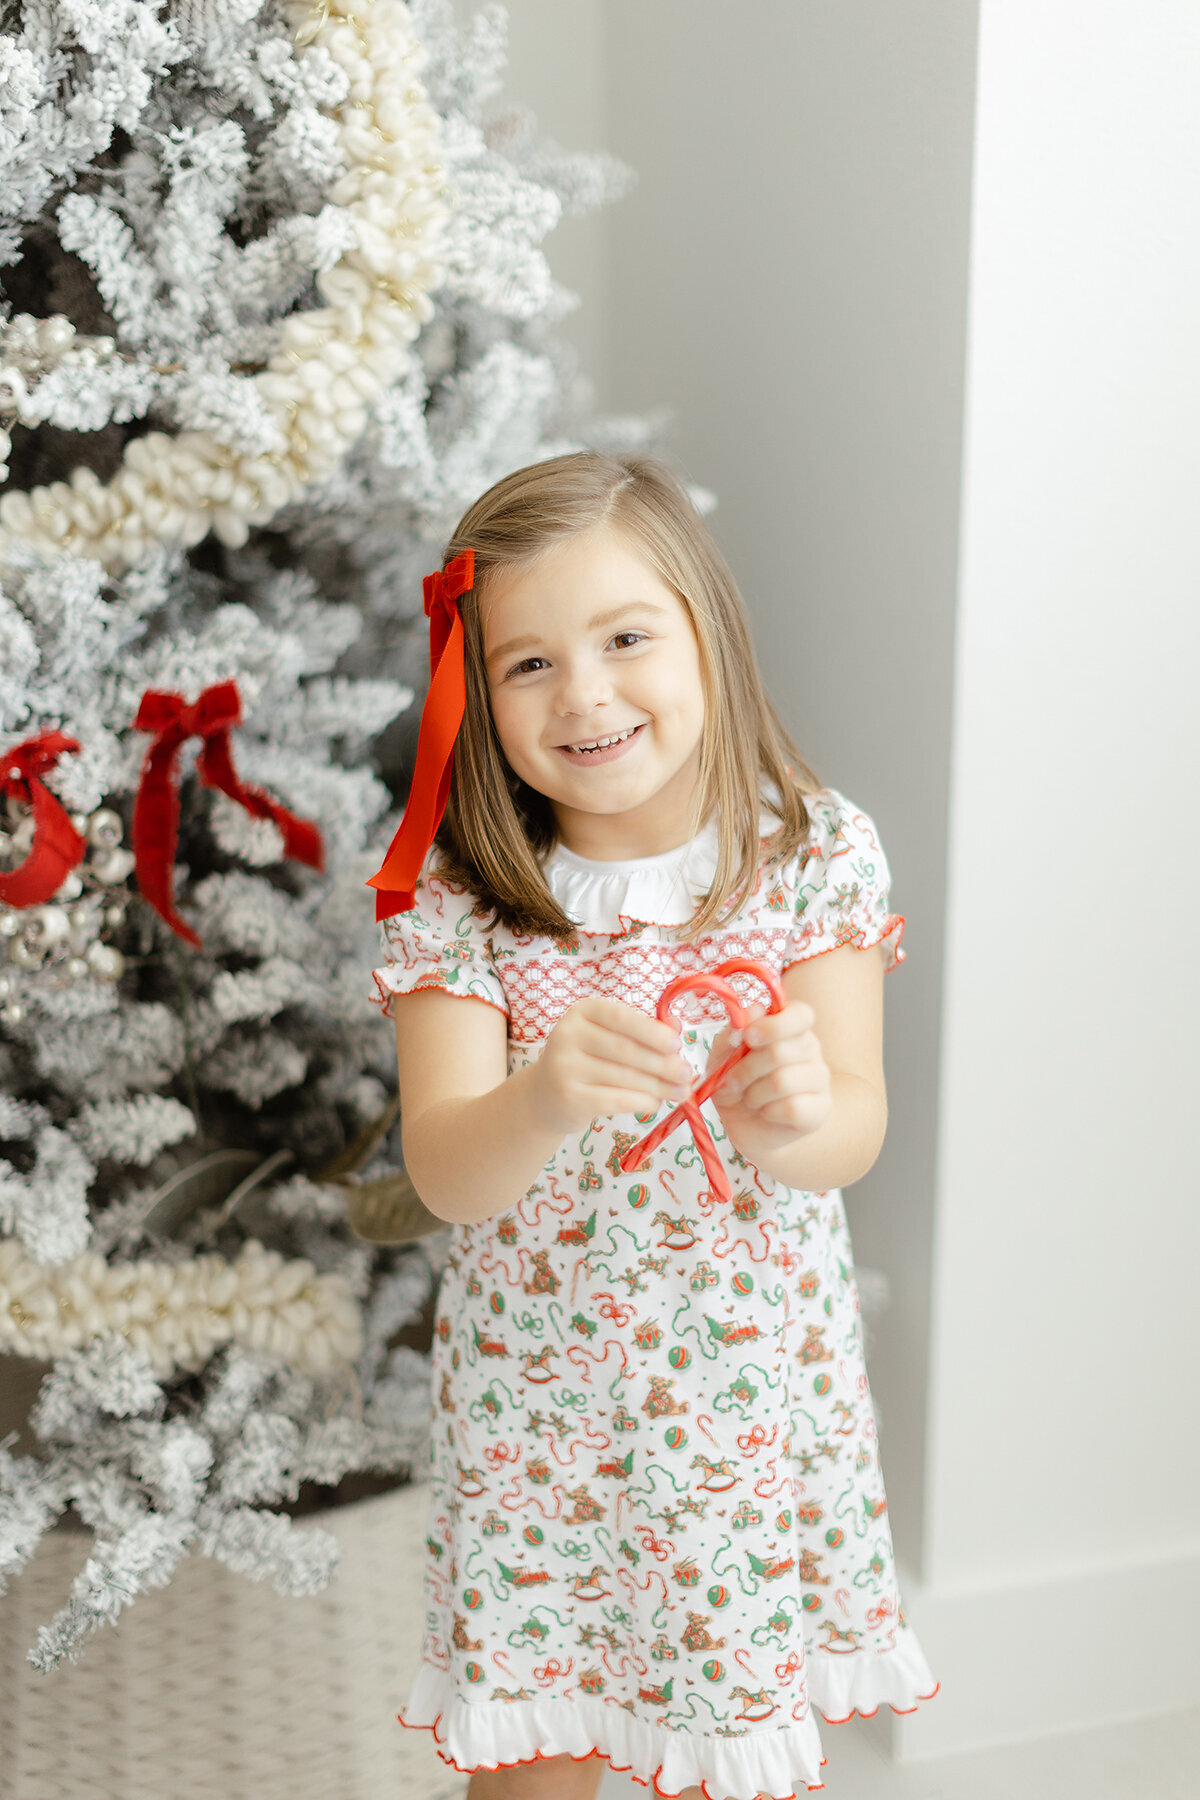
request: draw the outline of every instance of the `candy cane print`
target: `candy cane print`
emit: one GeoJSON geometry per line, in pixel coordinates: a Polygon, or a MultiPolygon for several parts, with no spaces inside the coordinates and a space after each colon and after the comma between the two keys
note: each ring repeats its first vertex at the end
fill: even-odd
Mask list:
{"type": "Polygon", "coordinates": [[[711,1415],[698,1413],[696,1422],[698,1426],[715,1446],[718,1445],[718,1440],[714,1434],[709,1428],[714,1422],[711,1415]]]}

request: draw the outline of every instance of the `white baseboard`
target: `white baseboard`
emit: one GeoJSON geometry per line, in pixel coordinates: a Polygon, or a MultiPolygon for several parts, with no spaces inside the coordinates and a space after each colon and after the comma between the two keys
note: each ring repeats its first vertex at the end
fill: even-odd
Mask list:
{"type": "Polygon", "coordinates": [[[1195,1706],[1200,1700],[1200,1547],[1187,1545],[1177,1552],[1025,1580],[1018,1584],[944,1592],[904,1579],[905,1609],[942,1689],[914,1714],[891,1719],[891,1748],[896,1761],[907,1762],[941,1754],[1068,1732],[1195,1706]]]}

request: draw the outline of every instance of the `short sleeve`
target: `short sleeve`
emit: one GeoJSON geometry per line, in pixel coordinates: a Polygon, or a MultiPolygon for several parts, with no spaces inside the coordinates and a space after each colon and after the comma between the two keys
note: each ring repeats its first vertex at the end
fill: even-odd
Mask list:
{"type": "Polygon", "coordinates": [[[488,937],[474,912],[474,898],[466,889],[441,880],[427,869],[418,881],[412,909],[381,922],[383,962],[372,971],[385,1016],[393,1016],[393,997],[429,988],[439,988],[452,995],[481,1000],[508,1015],[507,999],[491,953],[488,937]]]}
{"type": "Polygon", "coordinates": [[[849,944],[864,949],[883,943],[886,973],[897,967],[907,953],[899,946],[906,920],[888,909],[891,873],[873,820],[836,790],[826,787],[820,794],[804,796],[810,816],[810,833],[788,869],[786,885],[792,887],[793,925],[783,967],[849,944]]]}

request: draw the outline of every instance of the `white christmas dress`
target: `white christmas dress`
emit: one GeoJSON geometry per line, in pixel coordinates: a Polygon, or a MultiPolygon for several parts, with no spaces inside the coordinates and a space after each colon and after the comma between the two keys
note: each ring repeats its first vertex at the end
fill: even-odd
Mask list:
{"type": "MultiPolygon", "coordinates": [[[[687,1125],[667,1137],[644,1170],[624,1175],[619,1160],[659,1115],[602,1117],[561,1146],[529,1193],[500,1215],[454,1229],[435,1325],[432,1462],[423,1665],[400,1720],[433,1729],[442,1759],[463,1770],[593,1750],[668,1796],[695,1782],[714,1800],[786,1797],[822,1782],[817,1713],[830,1722],[930,1697],[937,1685],[900,1610],[841,1192],[796,1192],[757,1172],[729,1145],[711,1102],[703,1110],[734,1187],[731,1204],[714,1199],[687,1125]]],[[[468,892],[437,879],[434,851],[410,911],[384,924],[386,961],[374,974],[386,1012],[394,995],[435,986],[507,1014],[510,1072],[537,1057],[562,1011],[589,993],[615,997],[651,1012],[669,979],[746,954],[778,970],[838,947],[884,945],[887,969],[899,963],[903,917],[887,912],[888,867],[871,819],[833,789],[807,798],[812,829],[792,859],[763,865],[755,891],[731,922],[688,944],[679,935],[715,872],[712,828],[681,849],[635,863],[592,863],[559,848],[546,863],[548,885],[579,930],[566,945],[481,923],[468,892]]],[[[725,1018],[717,1002],[693,999],[683,1051],[698,1073],[725,1018]]],[[[762,1000],[762,988],[735,977],[747,999],[762,1000]]]]}

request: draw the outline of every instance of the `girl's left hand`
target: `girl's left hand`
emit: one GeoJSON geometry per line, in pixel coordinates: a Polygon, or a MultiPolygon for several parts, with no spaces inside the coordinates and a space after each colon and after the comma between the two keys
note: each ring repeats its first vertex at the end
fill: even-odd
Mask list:
{"type": "MultiPolygon", "coordinates": [[[[761,1005],[750,1008],[739,1038],[752,1046],[747,1054],[736,1063],[712,1097],[732,1144],[753,1161],[764,1146],[764,1138],[773,1145],[815,1132],[830,1118],[833,1108],[831,1077],[813,1027],[816,1018],[812,1006],[793,1000],[777,1013],[769,1013],[761,1005]]],[[[740,1041],[728,1026],[714,1040],[707,1066],[711,1071],[740,1041]]]]}

